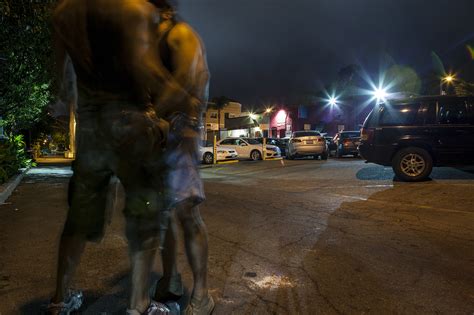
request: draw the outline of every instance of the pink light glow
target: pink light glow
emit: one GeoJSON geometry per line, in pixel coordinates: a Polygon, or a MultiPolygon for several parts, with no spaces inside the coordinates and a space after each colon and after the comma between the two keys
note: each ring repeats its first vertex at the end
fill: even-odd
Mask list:
{"type": "Polygon", "coordinates": [[[286,119],[287,115],[286,111],[284,110],[280,110],[277,114],[275,119],[276,119],[277,124],[285,124],[286,119]]]}

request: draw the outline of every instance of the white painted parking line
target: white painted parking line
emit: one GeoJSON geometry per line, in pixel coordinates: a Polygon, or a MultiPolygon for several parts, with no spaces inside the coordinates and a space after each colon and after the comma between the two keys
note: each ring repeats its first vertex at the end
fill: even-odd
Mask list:
{"type": "Polygon", "coordinates": [[[388,201],[374,199],[370,199],[363,197],[359,196],[355,196],[345,195],[334,193],[328,193],[333,196],[340,197],[349,199],[353,199],[375,203],[387,205],[387,204],[391,205],[402,206],[409,208],[418,208],[438,211],[443,212],[455,213],[470,214],[474,215],[474,212],[458,210],[456,210],[445,208],[436,207],[425,205],[423,205],[408,203],[397,202],[392,200],[388,201]]]}

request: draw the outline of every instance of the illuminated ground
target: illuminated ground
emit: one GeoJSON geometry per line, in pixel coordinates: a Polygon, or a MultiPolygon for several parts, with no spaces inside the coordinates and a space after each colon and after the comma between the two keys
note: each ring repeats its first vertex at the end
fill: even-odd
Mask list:
{"type": "MultiPolygon", "coordinates": [[[[474,312],[474,173],[445,168],[435,170],[432,181],[416,184],[394,183],[392,170],[349,158],[326,161],[300,160],[293,161],[247,162],[202,169],[208,200],[201,209],[209,230],[210,256],[210,286],[217,303],[215,314],[260,314],[421,313],[466,314],[474,312]]],[[[57,241],[65,214],[66,185],[69,172],[64,168],[55,169],[51,164],[48,172],[40,171],[27,176],[7,204],[0,207],[0,314],[34,314],[39,306],[47,300],[53,289],[57,241]]],[[[122,314],[126,306],[128,261],[121,217],[117,211],[102,243],[87,248],[75,282],[76,287],[84,289],[86,297],[84,314],[96,314],[102,312],[122,314]]],[[[191,276],[181,249],[180,264],[187,286],[191,285],[191,276]]],[[[160,271],[158,263],[156,278],[160,271]]]]}

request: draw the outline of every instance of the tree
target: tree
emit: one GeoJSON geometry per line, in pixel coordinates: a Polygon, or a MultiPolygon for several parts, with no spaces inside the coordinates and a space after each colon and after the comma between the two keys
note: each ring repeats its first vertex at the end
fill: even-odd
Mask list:
{"type": "Polygon", "coordinates": [[[217,109],[218,113],[218,137],[220,140],[220,128],[221,114],[221,110],[228,105],[228,104],[231,100],[227,97],[223,96],[219,96],[212,99],[211,102],[213,103],[212,106],[217,109]]]}
{"type": "Polygon", "coordinates": [[[359,73],[361,69],[359,65],[355,64],[349,64],[349,65],[342,67],[338,72],[337,88],[342,91],[346,91],[351,88],[354,84],[355,79],[356,77],[359,73]]]}
{"type": "Polygon", "coordinates": [[[417,73],[411,68],[406,66],[395,65],[386,70],[385,81],[386,82],[391,85],[390,89],[395,92],[406,94],[417,94],[421,93],[422,83],[417,73]]]}
{"type": "Polygon", "coordinates": [[[47,116],[46,109],[53,99],[52,86],[52,51],[50,25],[49,26],[51,12],[54,4],[52,0],[35,1],[27,0],[0,0],[0,22],[2,30],[0,34],[0,75],[2,79],[0,85],[0,116],[3,116],[5,126],[8,131],[16,131],[30,128],[47,116]]]}

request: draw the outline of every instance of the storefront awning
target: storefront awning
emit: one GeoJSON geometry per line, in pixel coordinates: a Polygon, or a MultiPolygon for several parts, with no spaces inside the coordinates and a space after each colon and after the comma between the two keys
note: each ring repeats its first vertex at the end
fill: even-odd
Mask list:
{"type": "Polygon", "coordinates": [[[258,127],[259,125],[256,121],[248,116],[243,116],[241,117],[229,118],[225,118],[225,129],[228,130],[248,129],[251,128],[258,127]]]}

